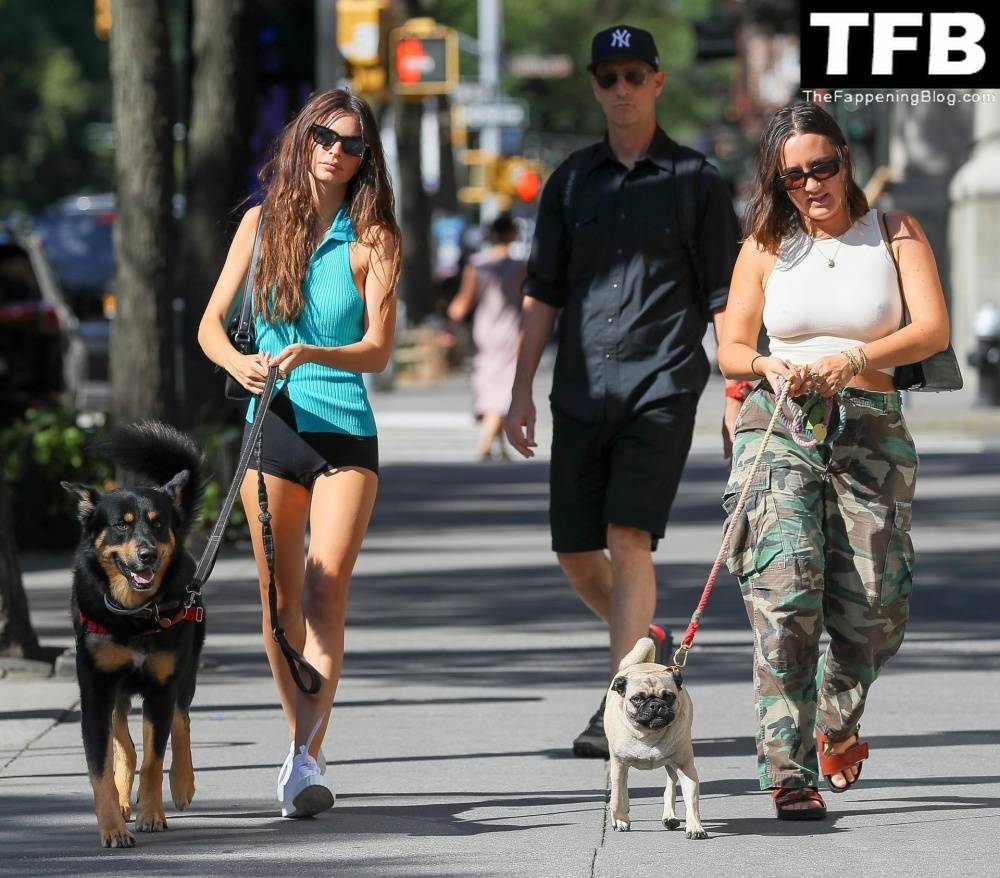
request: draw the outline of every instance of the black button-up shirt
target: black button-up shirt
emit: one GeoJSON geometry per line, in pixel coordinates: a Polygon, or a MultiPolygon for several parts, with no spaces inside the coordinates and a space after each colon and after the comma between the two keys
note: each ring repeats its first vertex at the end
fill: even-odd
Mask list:
{"type": "Polygon", "coordinates": [[[705,163],[696,185],[681,189],[681,195],[697,193],[693,235],[699,261],[700,289],[679,225],[682,220],[675,196],[674,155],[677,145],[658,127],[645,157],[629,171],[613,155],[606,139],[571,156],[550,176],[542,195],[523,293],[562,310],[551,402],[554,410],[587,423],[624,417],[681,393],[701,394],[711,370],[702,345],[708,312],[726,306],[730,277],[738,249],[739,229],[728,192],[716,169],[705,163]],[[575,171],[570,198],[566,197],[567,177],[575,171]]]}

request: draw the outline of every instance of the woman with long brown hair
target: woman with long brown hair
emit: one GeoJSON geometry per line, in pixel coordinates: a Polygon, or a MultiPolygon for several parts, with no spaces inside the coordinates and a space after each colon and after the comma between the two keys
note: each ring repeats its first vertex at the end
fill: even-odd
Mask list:
{"type": "MultiPolygon", "coordinates": [[[[262,391],[269,366],[278,366],[279,383],[263,429],[262,465],[272,519],[278,614],[289,642],[316,668],[323,682],[317,695],[300,693],[265,620],[264,643],[291,738],[276,790],[285,817],[309,816],[335,803],[321,751],[342,666],[345,617],[350,576],[371,516],[378,484],[378,447],[375,422],[361,374],[381,371],[387,364],[393,342],[400,245],[391,187],[374,115],[366,101],[348,91],[336,90],[315,94],[280,135],[274,156],[261,172],[264,201],[245,213],[199,328],[199,341],[206,355],[256,395],[262,391]],[[258,354],[242,355],[230,342],[223,324],[248,268],[258,220],[263,224],[253,300],[258,354]]],[[[258,519],[257,472],[249,470],[240,491],[250,525],[262,596],[267,601],[268,573],[258,519]]],[[[253,418],[254,399],[246,412],[247,427],[253,418]]]]}
{"type": "Polygon", "coordinates": [[[745,484],[750,481],[746,513],[736,522],[727,565],[738,578],[755,639],[754,677],[758,723],[758,769],[761,788],[770,790],[779,819],[819,819],[827,809],[816,787],[822,773],[831,792],[843,792],[859,780],[868,745],[859,740],[859,724],[871,685],[902,642],[908,615],[913,549],[908,530],[918,460],[893,383],[894,367],[922,360],[948,346],[948,317],[932,250],[918,222],[907,213],[873,211],[853,178],[849,147],[834,119],[816,105],[801,103],[778,110],[763,135],[755,191],[747,212],[747,237],[735,267],[719,350],[720,367],[728,379],[765,379],[745,401],[736,424],[732,473],[723,504],[730,515],[745,484]],[[792,398],[756,469],[753,465],[784,381],[792,398]],[[762,324],[770,339],[770,355],[759,355],[756,341],[762,324]],[[824,626],[831,639],[822,659],[818,644],[824,626]]]}

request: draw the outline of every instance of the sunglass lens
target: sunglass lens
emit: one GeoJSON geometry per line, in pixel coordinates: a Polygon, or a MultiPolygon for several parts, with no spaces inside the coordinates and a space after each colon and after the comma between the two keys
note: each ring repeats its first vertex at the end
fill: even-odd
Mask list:
{"type": "Polygon", "coordinates": [[[640,86],[644,84],[647,77],[645,72],[641,70],[628,70],[625,74],[626,81],[631,85],[636,86],[640,86]]]}
{"type": "Polygon", "coordinates": [[[807,177],[803,174],[792,173],[784,176],[780,178],[782,185],[786,191],[793,191],[804,187],[807,177]]]}
{"type": "Polygon", "coordinates": [[[824,162],[817,165],[813,168],[813,174],[817,180],[826,180],[836,175],[839,171],[839,161],[833,160],[834,161],[824,162]]]}
{"type": "Polygon", "coordinates": [[[312,128],[312,135],[315,142],[325,149],[329,149],[336,141],[336,135],[329,129],[315,124],[312,128]]]}
{"type": "Polygon", "coordinates": [[[341,142],[345,153],[352,156],[357,157],[363,154],[365,145],[362,137],[342,137],[341,142]]]}
{"type": "Polygon", "coordinates": [[[598,85],[603,89],[609,89],[617,82],[618,76],[616,72],[607,72],[599,74],[596,78],[598,85]]]}

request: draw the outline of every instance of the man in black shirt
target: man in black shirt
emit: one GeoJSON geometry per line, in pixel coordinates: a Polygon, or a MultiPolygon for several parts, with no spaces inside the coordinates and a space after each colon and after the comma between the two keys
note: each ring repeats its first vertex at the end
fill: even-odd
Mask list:
{"type": "MultiPolygon", "coordinates": [[[[740,232],[725,185],[703,156],[672,141],[656,123],[655,102],[665,82],[651,33],[624,24],[596,34],[592,44],[591,86],[608,122],[604,140],[570,156],[553,174],[543,190],[524,290],[522,338],[506,430],[511,445],[527,458],[533,456],[535,417],[531,383],[560,310],[559,343],[552,390],[553,432],[550,477],[550,520],[554,550],[569,582],[587,606],[610,625],[612,675],[638,638],[650,632],[657,593],[651,553],[662,536],[690,446],[697,402],[711,371],[702,344],[707,322],[713,320],[718,334],[740,232]]],[[[573,745],[576,755],[608,758],[602,706],[573,745]]],[[[727,388],[723,433],[727,451],[744,388],[727,388]]]]}

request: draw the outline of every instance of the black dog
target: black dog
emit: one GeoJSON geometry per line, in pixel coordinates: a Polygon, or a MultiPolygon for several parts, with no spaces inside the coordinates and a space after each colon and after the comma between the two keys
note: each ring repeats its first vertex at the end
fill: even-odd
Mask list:
{"type": "Polygon", "coordinates": [[[106,847],[130,847],[136,842],[124,825],[130,814],[136,755],[127,722],[133,693],[143,697],[143,756],[136,808],[136,830],[155,832],[167,829],[162,800],[162,767],[168,736],[173,746],[170,785],[174,805],[182,810],[194,795],[188,712],[195,691],[197,667],[205,633],[204,613],[198,600],[189,604],[187,589],[195,569],[194,561],[184,549],[184,540],[200,499],[203,454],[191,438],[162,423],[147,422],[113,430],[96,448],[113,463],[153,482],[158,486],[121,489],[102,494],[94,487],[62,482],[64,488],[77,496],[82,538],[76,554],[73,576],[72,614],[76,640],[76,664],[81,693],[82,732],[102,844],[106,847]]]}

